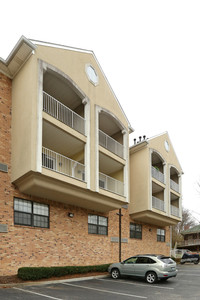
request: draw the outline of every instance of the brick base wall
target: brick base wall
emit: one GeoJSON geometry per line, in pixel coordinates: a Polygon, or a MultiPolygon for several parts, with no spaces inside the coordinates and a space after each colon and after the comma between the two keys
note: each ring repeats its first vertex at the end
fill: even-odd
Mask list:
{"type": "MultiPolygon", "coordinates": [[[[111,242],[111,238],[117,238],[119,235],[118,226],[119,222],[118,211],[114,211],[107,214],[100,214],[96,212],[62,204],[55,201],[49,201],[21,194],[17,188],[11,182],[11,85],[12,81],[2,74],[0,74],[0,162],[8,165],[8,173],[0,172],[0,225],[7,225],[7,232],[0,232],[0,276],[16,274],[19,267],[26,266],[54,266],[77,265],[89,265],[116,262],[119,258],[119,242],[111,242]],[[49,205],[50,209],[50,229],[37,228],[25,226],[14,225],[13,205],[14,197],[30,200],[49,205]],[[104,236],[88,234],[88,213],[107,216],[108,218],[108,235],[104,236]],[[74,214],[73,218],[68,217],[69,212],[74,214]]],[[[142,231],[142,240],[132,239],[129,238],[129,223],[134,221],[129,218],[128,210],[123,209],[122,226],[122,237],[126,242],[122,243],[122,260],[135,254],[144,253],[158,253],[169,254],[169,241],[170,237],[169,232],[169,228],[166,228],[166,243],[157,242],[156,227],[147,224],[143,224],[142,231]]]]}

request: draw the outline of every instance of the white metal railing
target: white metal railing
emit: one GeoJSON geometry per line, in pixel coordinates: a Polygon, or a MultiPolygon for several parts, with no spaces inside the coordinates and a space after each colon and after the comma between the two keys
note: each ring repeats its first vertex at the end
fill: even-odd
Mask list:
{"type": "Polygon", "coordinates": [[[102,173],[99,173],[99,187],[101,188],[109,191],[123,196],[124,194],[124,183],[109,176],[102,173]]]}
{"type": "Polygon", "coordinates": [[[43,90],[43,111],[47,113],[63,123],[77,131],[83,134],[85,134],[85,119],[60,102],[56,99],[45,92],[43,90]]]}
{"type": "Polygon", "coordinates": [[[171,215],[178,217],[179,217],[180,213],[179,215],[179,208],[173,205],[171,205],[171,215]]]}
{"type": "Polygon", "coordinates": [[[163,183],[165,182],[165,178],[163,173],[162,173],[154,167],[153,166],[151,167],[152,173],[152,177],[163,183]]]}
{"type": "Polygon", "coordinates": [[[172,189],[177,192],[179,193],[179,184],[178,184],[171,179],[170,180],[170,185],[171,189],[172,189]]]}
{"type": "Polygon", "coordinates": [[[100,145],[110,151],[119,156],[123,158],[124,156],[124,146],[103,132],[104,131],[99,130],[99,145],[100,145]]]}
{"type": "Polygon", "coordinates": [[[164,201],[160,199],[153,196],[152,197],[152,207],[162,211],[165,211],[165,206],[164,201]]]}
{"type": "Polygon", "coordinates": [[[62,155],[46,148],[42,146],[42,165],[43,167],[57,172],[66,175],[77,179],[83,181],[85,181],[85,166],[82,164],[69,158],[62,155]]]}

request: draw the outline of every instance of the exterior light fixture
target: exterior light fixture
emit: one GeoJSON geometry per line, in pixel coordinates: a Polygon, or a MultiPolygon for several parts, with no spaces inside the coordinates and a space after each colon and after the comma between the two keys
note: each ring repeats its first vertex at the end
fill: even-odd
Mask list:
{"type": "Polygon", "coordinates": [[[68,213],[68,217],[73,218],[74,216],[74,214],[70,212],[68,213]]]}

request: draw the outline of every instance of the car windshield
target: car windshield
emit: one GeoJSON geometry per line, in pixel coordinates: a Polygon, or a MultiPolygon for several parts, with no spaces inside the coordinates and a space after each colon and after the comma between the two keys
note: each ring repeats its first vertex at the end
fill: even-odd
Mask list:
{"type": "Polygon", "coordinates": [[[162,256],[164,257],[159,257],[160,260],[166,264],[172,264],[175,262],[169,257],[168,257],[162,256]]]}

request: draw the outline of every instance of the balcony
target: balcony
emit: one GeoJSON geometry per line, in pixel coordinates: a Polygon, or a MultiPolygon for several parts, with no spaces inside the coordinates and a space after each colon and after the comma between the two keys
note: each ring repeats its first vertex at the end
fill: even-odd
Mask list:
{"type": "Polygon", "coordinates": [[[165,182],[165,178],[163,173],[158,170],[153,166],[151,167],[152,177],[159,181],[163,183],[165,182]]]}
{"type": "Polygon", "coordinates": [[[99,130],[99,145],[100,145],[108,150],[122,158],[124,157],[124,149],[123,145],[118,142],[114,139],[112,138],[108,135],[103,132],[104,131],[99,130]]]}
{"type": "Polygon", "coordinates": [[[152,196],[152,207],[159,210],[164,212],[165,210],[165,205],[163,200],[161,200],[158,198],[154,196],[152,196]]]}
{"type": "Polygon", "coordinates": [[[115,179],[115,178],[109,176],[102,173],[99,173],[99,188],[101,188],[108,191],[112,192],[121,196],[124,196],[124,183],[120,181],[115,179]]]}
{"type": "Polygon", "coordinates": [[[189,240],[185,240],[181,242],[178,243],[178,247],[191,246],[196,245],[200,245],[200,239],[191,239],[189,240]]]}
{"type": "Polygon", "coordinates": [[[174,181],[171,179],[170,180],[170,188],[174,190],[175,192],[179,193],[179,184],[178,184],[174,181]]]}
{"type": "Polygon", "coordinates": [[[171,205],[171,215],[175,216],[179,218],[180,217],[179,208],[173,205],[171,205]]]}
{"type": "Polygon", "coordinates": [[[47,93],[43,91],[43,111],[60,121],[68,126],[84,135],[85,133],[85,119],[83,118],[72,110],[53,97],[51,96],[47,93]]]}
{"type": "Polygon", "coordinates": [[[66,175],[84,182],[85,180],[85,166],[82,164],[58,153],[48,149],[44,147],[42,147],[42,165],[43,167],[61,174],[66,175]]]}

